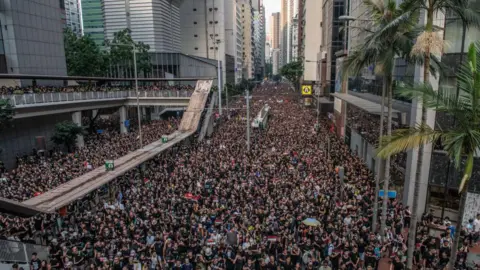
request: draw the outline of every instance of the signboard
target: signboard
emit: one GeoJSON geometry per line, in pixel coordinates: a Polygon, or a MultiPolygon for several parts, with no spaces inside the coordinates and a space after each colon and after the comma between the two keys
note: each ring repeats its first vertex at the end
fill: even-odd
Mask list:
{"type": "Polygon", "coordinates": [[[311,106],[312,102],[312,98],[305,98],[305,106],[311,106]]]}
{"type": "MultiPolygon", "coordinates": [[[[392,199],[397,197],[397,192],[394,190],[389,190],[387,193],[388,198],[392,199]]],[[[380,190],[379,193],[379,197],[383,198],[384,194],[384,190],[380,190]]]]}
{"type": "Polygon", "coordinates": [[[311,95],[312,93],[312,86],[310,85],[302,85],[302,95],[311,95]]]}
{"type": "Polygon", "coordinates": [[[162,143],[164,143],[168,142],[168,137],[165,135],[163,135],[162,138],[162,143]]]}
{"type": "Polygon", "coordinates": [[[105,160],[105,167],[106,171],[113,171],[114,169],[114,160],[105,160]]]}
{"type": "Polygon", "coordinates": [[[128,128],[130,124],[130,120],[125,120],[124,122],[124,126],[128,128]]]}

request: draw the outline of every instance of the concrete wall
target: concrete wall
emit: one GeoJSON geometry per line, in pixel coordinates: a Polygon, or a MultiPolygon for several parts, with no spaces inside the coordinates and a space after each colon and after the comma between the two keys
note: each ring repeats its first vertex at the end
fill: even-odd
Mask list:
{"type": "Polygon", "coordinates": [[[375,148],[370,144],[363,139],[362,136],[353,130],[351,132],[350,147],[351,151],[357,151],[357,155],[364,160],[364,161],[370,170],[375,171],[374,165],[375,155],[375,148]]]}
{"type": "Polygon", "coordinates": [[[8,168],[10,168],[15,165],[15,157],[18,155],[22,155],[25,153],[31,154],[34,147],[35,149],[35,136],[45,136],[45,141],[48,150],[56,146],[49,140],[53,134],[55,124],[67,120],[72,120],[72,116],[69,114],[58,114],[46,116],[33,117],[14,120],[13,127],[7,129],[0,132],[0,147],[3,151],[0,155],[0,160],[2,160],[8,168]]]}

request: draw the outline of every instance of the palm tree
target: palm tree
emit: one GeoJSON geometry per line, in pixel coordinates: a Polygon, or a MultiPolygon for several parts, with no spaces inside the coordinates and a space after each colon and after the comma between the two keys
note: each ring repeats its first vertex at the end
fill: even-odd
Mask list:
{"type": "MultiPolygon", "coordinates": [[[[426,84],[430,83],[430,67],[431,55],[435,55],[439,56],[443,53],[444,47],[444,43],[440,31],[434,25],[435,16],[439,13],[443,13],[446,11],[452,12],[462,20],[464,27],[476,26],[480,25],[480,18],[479,13],[469,8],[469,0],[427,0],[423,1],[413,0],[409,0],[412,8],[423,11],[426,17],[426,22],[423,31],[416,40],[411,52],[412,56],[424,56],[423,71],[423,82],[426,84]]],[[[423,165],[424,147],[422,143],[418,149],[417,163],[414,186],[412,213],[409,232],[416,232],[417,220],[417,214],[419,206],[419,189],[421,181],[421,170],[423,165]]],[[[415,233],[410,233],[408,237],[407,269],[411,269],[413,261],[413,253],[415,245],[415,233]]],[[[425,106],[421,106],[421,126],[426,125],[426,115],[427,111],[425,106]]],[[[435,76],[438,74],[432,74],[435,76]]]]}
{"type": "MultiPolygon", "coordinates": [[[[371,29],[363,29],[366,33],[366,37],[363,44],[358,48],[347,56],[342,66],[344,79],[351,75],[357,75],[363,68],[371,65],[375,65],[375,71],[383,76],[382,103],[380,125],[380,142],[383,135],[384,111],[384,105],[385,95],[387,95],[388,116],[387,121],[387,135],[391,135],[392,115],[392,97],[394,60],[396,56],[408,58],[416,35],[415,27],[419,16],[419,11],[411,8],[412,2],[407,2],[397,5],[395,0],[364,0],[364,5],[367,7],[368,13],[367,17],[372,19],[371,29]]],[[[377,196],[379,189],[379,183],[382,177],[377,173],[376,181],[376,185],[373,223],[372,228],[375,232],[377,223],[378,207],[377,196]]],[[[380,162],[385,164],[385,171],[383,189],[388,190],[390,174],[390,156],[387,156],[385,161],[380,162]]],[[[384,236],[388,199],[386,191],[383,200],[383,206],[380,235],[384,236]]],[[[383,165],[380,165],[379,173],[383,165]]]]}
{"type": "MultiPolygon", "coordinates": [[[[378,156],[384,158],[408,150],[419,148],[423,145],[440,141],[449,158],[454,161],[455,168],[461,169],[463,159],[466,155],[464,171],[459,190],[461,194],[460,206],[456,230],[448,269],[454,269],[455,260],[459,242],[466,196],[466,188],[472,174],[475,153],[480,146],[480,60],[480,43],[470,45],[468,52],[468,61],[462,64],[457,74],[458,95],[450,88],[441,87],[436,92],[429,83],[421,84],[401,89],[400,95],[410,98],[416,98],[423,103],[424,107],[453,116],[457,121],[457,125],[447,130],[435,130],[424,123],[405,129],[395,130],[392,135],[385,138],[378,152],[378,156]]],[[[414,235],[416,231],[409,231],[414,235]]],[[[418,190],[416,186],[416,194],[418,190]]]]}

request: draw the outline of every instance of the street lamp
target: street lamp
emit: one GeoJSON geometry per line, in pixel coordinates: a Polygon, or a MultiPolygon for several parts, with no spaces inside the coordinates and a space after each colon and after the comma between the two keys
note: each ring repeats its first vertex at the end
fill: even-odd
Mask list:
{"type": "Polygon", "coordinates": [[[144,148],[143,147],[142,129],[141,124],[141,117],[139,101],[138,79],[137,72],[136,53],[136,45],[134,44],[115,44],[112,46],[115,46],[132,47],[133,51],[134,72],[135,73],[134,77],[135,81],[135,88],[137,103],[137,113],[138,123],[139,135],[140,149],[144,148]]]}
{"type": "Polygon", "coordinates": [[[217,74],[218,80],[217,78],[218,83],[219,97],[219,114],[221,117],[222,113],[222,101],[221,103],[222,97],[222,81],[223,75],[221,63],[222,65],[222,63],[219,56],[219,45],[220,41],[217,42],[215,35],[211,34],[210,33],[210,38],[211,38],[215,46],[214,49],[216,50],[217,66],[217,74]]]}

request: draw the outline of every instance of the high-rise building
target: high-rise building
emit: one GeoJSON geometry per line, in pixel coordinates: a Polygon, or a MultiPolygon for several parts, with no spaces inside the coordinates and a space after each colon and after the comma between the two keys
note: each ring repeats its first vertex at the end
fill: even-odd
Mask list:
{"type": "Polygon", "coordinates": [[[303,81],[318,82],[320,79],[320,64],[322,59],[317,58],[321,50],[322,40],[322,28],[321,24],[322,20],[322,5],[321,1],[311,0],[304,0],[305,13],[303,14],[304,22],[301,23],[304,25],[304,47],[303,51],[304,71],[303,81]]]}
{"type": "Polygon", "coordinates": [[[281,27],[282,37],[280,43],[282,59],[281,60],[281,64],[282,66],[292,61],[292,29],[293,31],[292,25],[296,16],[298,12],[298,0],[281,0],[281,27]]]}
{"type": "Polygon", "coordinates": [[[252,0],[239,0],[238,2],[241,9],[242,14],[243,36],[243,78],[248,79],[252,79],[254,76],[254,36],[253,13],[252,0]]]}
{"type": "MultiPolygon", "coordinates": [[[[67,75],[64,48],[63,33],[64,23],[62,19],[61,5],[63,1],[10,0],[2,0],[0,6],[0,20],[1,24],[0,35],[0,73],[30,74],[64,76],[67,75]]],[[[22,85],[30,84],[31,80],[22,81],[22,85]]],[[[41,81],[38,83],[49,83],[51,82],[41,81]]]]}
{"type": "Polygon", "coordinates": [[[64,1],[66,25],[65,26],[71,29],[76,35],[80,36],[82,33],[81,17],[80,0],[61,0],[59,1],[64,1]]]}
{"type": "MultiPolygon", "coordinates": [[[[222,62],[223,76],[224,82],[226,79],[226,42],[225,35],[230,33],[226,33],[226,25],[228,19],[229,29],[234,29],[230,20],[234,19],[233,12],[232,1],[210,0],[205,1],[185,0],[181,5],[181,34],[182,52],[199,57],[218,60],[222,62]],[[228,18],[225,17],[227,2],[229,7],[228,12],[231,16],[228,18]]],[[[229,54],[232,58],[235,53],[230,50],[229,54]]]]}
{"type": "Polygon", "coordinates": [[[337,78],[337,54],[336,53],[344,51],[344,35],[339,34],[345,23],[338,18],[345,14],[345,0],[323,0],[322,7],[322,47],[321,52],[325,52],[326,58],[326,78],[321,80],[325,82],[330,92],[335,92],[335,82],[337,78]]]}
{"type": "Polygon", "coordinates": [[[227,83],[239,83],[242,79],[243,47],[243,31],[241,7],[235,0],[225,0],[225,44],[226,56],[227,58],[232,57],[233,59],[233,64],[229,66],[225,66],[227,74],[227,83]]]}
{"type": "Polygon", "coordinates": [[[263,5],[260,0],[258,2],[258,9],[254,9],[254,42],[255,46],[254,51],[254,62],[255,76],[256,80],[262,80],[264,76],[265,64],[265,13],[264,15],[265,10],[263,5]]]}
{"type": "Polygon", "coordinates": [[[88,35],[94,40],[96,44],[102,46],[105,40],[104,27],[104,21],[102,7],[102,0],[82,0],[81,4],[82,16],[82,29],[84,35],[88,35]]]}
{"type": "Polygon", "coordinates": [[[113,0],[103,0],[104,27],[106,38],[112,40],[115,33],[127,28],[131,30],[131,35],[134,40],[138,42],[142,42],[149,45],[151,52],[181,52],[180,9],[180,0],[146,0],[142,1],[128,0],[123,1],[113,0]]]}
{"type": "Polygon", "coordinates": [[[305,35],[304,31],[305,19],[304,17],[306,12],[305,1],[307,0],[298,0],[298,43],[297,41],[298,47],[298,53],[299,58],[303,59],[303,52],[305,43],[304,42],[305,35]]]}
{"type": "Polygon", "coordinates": [[[271,54],[272,72],[274,75],[278,74],[279,69],[280,67],[281,59],[281,46],[280,48],[282,35],[281,28],[281,16],[280,12],[275,12],[277,13],[272,13],[270,21],[271,21],[270,26],[271,28],[270,32],[271,38],[271,54]]]}

